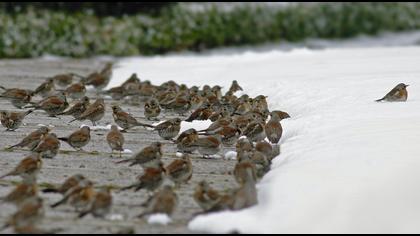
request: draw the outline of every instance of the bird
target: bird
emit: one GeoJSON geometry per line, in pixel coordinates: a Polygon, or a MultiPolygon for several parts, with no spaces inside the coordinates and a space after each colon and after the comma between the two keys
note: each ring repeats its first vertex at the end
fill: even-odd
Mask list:
{"type": "Polygon", "coordinates": [[[33,110],[29,110],[25,112],[17,112],[1,111],[0,114],[0,119],[2,126],[6,127],[6,131],[14,131],[19,128],[22,124],[25,117],[33,112],[33,110]]]}
{"type": "Polygon", "coordinates": [[[264,154],[260,152],[255,150],[250,150],[252,151],[241,151],[237,152],[237,158],[238,162],[242,162],[249,161],[253,163],[255,165],[256,175],[258,178],[262,178],[270,169],[270,163],[269,158],[264,155],[264,154]]]}
{"type": "Polygon", "coordinates": [[[64,195],[62,199],[51,205],[52,208],[55,208],[63,204],[68,203],[76,209],[76,211],[80,211],[81,212],[87,209],[87,208],[93,200],[95,196],[95,191],[93,187],[93,182],[89,180],[83,180],[78,183],[78,184],[67,191],[64,195]]]}
{"type": "Polygon", "coordinates": [[[257,172],[255,164],[250,160],[241,160],[235,165],[233,173],[236,181],[237,181],[237,183],[241,185],[248,181],[248,178],[252,177],[253,179],[253,181],[257,181],[257,172]]]}
{"type": "Polygon", "coordinates": [[[203,137],[199,137],[197,140],[193,145],[197,147],[198,148],[198,152],[203,155],[203,158],[207,158],[211,155],[215,155],[216,154],[220,151],[221,145],[221,136],[218,134],[214,135],[212,135],[203,137]]]}
{"type": "Polygon", "coordinates": [[[94,217],[99,218],[103,218],[108,214],[112,211],[111,210],[113,199],[111,192],[111,187],[107,187],[102,190],[96,193],[95,194],[91,203],[87,210],[82,211],[77,217],[82,218],[91,213],[94,217]]]}
{"type": "Polygon", "coordinates": [[[243,136],[244,134],[249,140],[253,142],[257,142],[265,139],[266,137],[265,129],[264,128],[264,124],[260,122],[255,121],[250,123],[249,124],[243,132],[243,136]]]}
{"type": "Polygon", "coordinates": [[[187,122],[191,122],[195,120],[207,120],[213,113],[213,111],[209,104],[205,103],[199,108],[193,112],[191,114],[185,121],[187,122]]]}
{"type": "Polygon", "coordinates": [[[230,125],[223,126],[215,130],[206,132],[207,133],[199,133],[205,135],[210,135],[219,134],[221,137],[222,144],[226,147],[229,147],[235,144],[237,144],[236,143],[238,139],[241,134],[241,131],[232,124],[230,125]]]}
{"type": "Polygon", "coordinates": [[[38,145],[33,151],[33,152],[38,153],[40,154],[42,158],[49,158],[49,159],[53,158],[57,155],[61,145],[60,142],[55,133],[49,133],[44,137],[38,145]]]}
{"type": "Polygon", "coordinates": [[[233,80],[231,85],[229,89],[230,92],[235,93],[238,91],[243,91],[242,87],[240,86],[236,80],[233,80]]]}
{"type": "Polygon", "coordinates": [[[280,154],[280,146],[275,145],[273,146],[269,143],[264,140],[261,141],[256,143],[255,148],[255,150],[260,152],[264,154],[269,160],[270,161],[280,154]]]}
{"type": "Polygon", "coordinates": [[[124,146],[125,139],[123,135],[119,130],[117,125],[112,125],[111,128],[111,130],[107,135],[106,139],[108,144],[111,149],[111,157],[112,155],[114,150],[119,151],[120,155],[119,153],[120,158],[122,157],[122,153],[124,150],[123,146],[124,146]]]}
{"type": "Polygon", "coordinates": [[[44,110],[49,116],[54,117],[64,111],[69,105],[67,101],[67,99],[64,93],[58,93],[60,94],[50,96],[44,99],[37,103],[27,106],[24,107],[27,108],[33,108],[36,110],[44,110]]]}
{"type": "Polygon", "coordinates": [[[193,172],[193,167],[191,161],[191,160],[188,154],[184,154],[182,158],[173,160],[170,164],[165,167],[166,173],[170,180],[174,182],[176,187],[179,187],[182,183],[186,183],[191,179],[193,172]]]}
{"type": "Polygon", "coordinates": [[[106,87],[108,84],[112,75],[112,71],[113,63],[106,63],[104,67],[100,72],[96,72],[92,73],[86,77],[82,78],[82,82],[86,85],[92,85],[98,91],[99,91],[106,87]]]}
{"type": "Polygon", "coordinates": [[[62,141],[66,142],[72,147],[77,150],[82,151],[82,148],[87,145],[90,141],[91,137],[90,132],[91,131],[89,127],[90,126],[83,126],[83,127],[77,130],[68,136],[66,137],[59,137],[58,139],[62,141]]]}
{"type": "Polygon", "coordinates": [[[141,218],[148,215],[160,213],[165,214],[169,215],[168,216],[172,215],[175,209],[178,204],[178,199],[177,195],[174,191],[172,186],[166,185],[164,186],[163,186],[161,190],[157,192],[150,198],[148,200],[144,205],[146,207],[142,214],[139,215],[138,218],[141,218]]]}
{"type": "Polygon", "coordinates": [[[105,103],[103,98],[98,98],[93,104],[89,105],[89,106],[79,117],[74,119],[69,122],[70,123],[76,120],[80,120],[81,121],[86,120],[90,120],[94,126],[96,126],[96,122],[100,120],[104,117],[105,113],[105,103]]]}
{"type": "Polygon", "coordinates": [[[193,195],[193,198],[198,205],[202,208],[202,210],[206,212],[215,206],[217,202],[219,202],[222,196],[218,191],[212,188],[211,187],[208,182],[204,180],[199,182],[195,188],[193,195]]]}
{"type": "Polygon", "coordinates": [[[35,181],[40,170],[42,166],[42,161],[40,155],[36,153],[32,153],[19,162],[19,164],[11,171],[1,176],[0,179],[2,179],[9,176],[19,176],[23,179],[28,182],[35,182],[35,181]]]}
{"type": "Polygon", "coordinates": [[[154,166],[161,160],[162,154],[162,144],[159,142],[153,142],[152,144],[144,148],[140,151],[134,154],[131,158],[123,160],[116,162],[116,164],[131,162],[129,166],[140,165],[144,168],[146,168],[150,166],[154,166]]]}
{"type": "Polygon", "coordinates": [[[156,99],[150,99],[149,101],[145,103],[144,108],[144,113],[145,117],[149,120],[153,120],[151,119],[157,120],[157,118],[160,114],[161,113],[161,109],[159,104],[156,99]]]}
{"type": "Polygon", "coordinates": [[[181,133],[177,138],[175,142],[177,146],[177,150],[180,152],[185,153],[190,153],[194,152],[197,148],[194,144],[197,140],[199,138],[198,133],[195,129],[191,128],[181,133]]]}
{"type": "Polygon", "coordinates": [[[203,104],[205,100],[204,97],[203,97],[197,93],[193,93],[195,94],[191,94],[190,99],[191,108],[189,109],[194,110],[195,110],[201,107],[203,104]]]}
{"type": "Polygon", "coordinates": [[[153,192],[161,186],[164,180],[165,174],[166,171],[162,162],[158,162],[157,166],[152,166],[145,169],[143,175],[139,175],[136,182],[128,186],[122,188],[119,190],[123,191],[131,189],[135,189],[135,191],[140,191],[138,190],[145,189],[149,191],[147,192],[153,192]]]}
{"type": "Polygon", "coordinates": [[[118,100],[116,101],[123,99],[125,96],[125,91],[124,87],[120,86],[116,86],[118,87],[114,87],[102,92],[103,94],[111,96],[113,100],[118,100]]]}
{"type": "Polygon", "coordinates": [[[13,106],[17,108],[21,109],[25,106],[30,103],[34,94],[33,91],[22,89],[16,88],[6,89],[5,87],[1,86],[0,87],[0,88],[4,90],[4,91],[0,96],[2,98],[4,98],[10,100],[13,106]]]}
{"type": "Polygon", "coordinates": [[[50,96],[55,91],[54,80],[51,78],[47,78],[45,82],[44,82],[35,89],[34,92],[35,95],[39,95],[44,98],[50,96]]]}
{"type": "Polygon", "coordinates": [[[142,126],[144,127],[155,128],[151,125],[145,124],[137,121],[133,116],[126,112],[121,109],[122,108],[116,105],[114,105],[112,106],[113,116],[114,120],[116,124],[117,124],[125,131],[129,129],[138,126],[142,126]]]}
{"type": "Polygon", "coordinates": [[[36,196],[25,200],[15,213],[7,220],[5,224],[0,230],[3,230],[9,227],[13,227],[14,231],[19,231],[24,228],[32,227],[36,225],[43,219],[45,212],[43,206],[43,201],[40,197],[36,196]]]}
{"type": "Polygon", "coordinates": [[[267,96],[261,95],[260,95],[256,97],[252,100],[252,106],[254,110],[261,111],[268,110],[267,96]]]}
{"type": "Polygon", "coordinates": [[[51,130],[49,127],[45,126],[41,126],[41,127],[27,135],[27,136],[18,143],[9,147],[8,148],[8,149],[12,149],[17,147],[24,148],[22,147],[27,147],[31,150],[33,150],[40,142],[43,137],[48,134],[51,130]]]}
{"type": "Polygon", "coordinates": [[[184,95],[178,95],[173,99],[172,99],[169,101],[161,101],[160,103],[161,107],[167,110],[172,110],[176,113],[180,115],[182,115],[189,111],[191,107],[191,105],[190,101],[188,97],[184,95]]]}
{"type": "Polygon", "coordinates": [[[85,96],[86,92],[86,88],[84,84],[82,83],[76,83],[71,85],[64,90],[65,92],[68,96],[69,97],[73,99],[79,99],[85,96]]]}
{"type": "Polygon", "coordinates": [[[276,144],[279,142],[282,135],[283,131],[280,121],[281,120],[278,116],[277,113],[271,113],[271,117],[269,121],[266,123],[265,128],[265,133],[267,138],[272,144],[276,144]]]}
{"type": "Polygon", "coordinates": [[[159,136],[164,139],[167,140],[171,140],[176,137],[179,133],[181,126],[181,122],[182,122],[180,118],[174,118],[169,120],[168,120],[159,124],[156,126],[154,126],[154,130],[158,131],[159,136]]]}
{"type": "Polygon", "coordinates": [[[251,173],[248,173],[247,181],[236,190],[232,196],[231,204],[230,209],[233,210],[240,210],[251,207],[257,204],[258,200],[256,186],[255,182],[252,180],[251,173]]]}
{"type": "Polygon", "coordinates": [[[378,102],[382,101],[393,102],[404,102],[407,100],[408,96],[407,87],[410,86],[403,83],[401,83],[396,86],[382,98],[375,101],[378,102]]]}
{"type": "Polygon", "coordinates": [[[245,151],[250,151],[254,150],[254,146],[253,143],[246,138],[239,138],[237,142],[235,148],[236,146],[236,152],[239,153],[245,151]]]}
{"type": "Polygon", "coordinates": [[[56,187],[52,187],[46,188],[41,191],[44,193],[58,193],[63,195],[67,193],[68,191],[74,187],[78,186],[81,181],[84,181],[88,179],[84,176],[80,174],[76,174],[66,179],[61,185],[56,187]]]}
{"type": "Polygon", "coordinates": [[[52,76],[52,80],[59,86],[62,87],[66,87],[73,83],[73,77],[74,77],[72,73],[68,73],[66,74],[58,74],[54,76],[52,76]]]}
{"type": "Polygon", "coordinates": [[[20,184],[19,184],[8,194],[0,199],[1,202],[14,204],[14,205],[18,207],[21,206],[24,201],[32,197],[33,197],[37,196],[38,192],[38,188],[36,183],[32,182],[24,182],[20,184]]]}
{"type": "Polygon", "coordinates": [[[90,104],[90,99],[86,96],[83,97],[71,107],[67,110],[61,113],[57,114],[58,115],[68,115],[72,116],[76,119],[78,119],[89,106],[90,104]]]}

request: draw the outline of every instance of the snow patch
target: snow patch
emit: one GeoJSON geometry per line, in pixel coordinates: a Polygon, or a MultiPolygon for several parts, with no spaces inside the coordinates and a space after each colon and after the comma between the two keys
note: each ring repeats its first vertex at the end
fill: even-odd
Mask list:
{"type": "Polygon", "coordinates": [[[168,225],[168,224],[172,222],[171,218],[166,214],[154,214],[150,216],[149,216],[147,220],[148,224],[168,225]]]}

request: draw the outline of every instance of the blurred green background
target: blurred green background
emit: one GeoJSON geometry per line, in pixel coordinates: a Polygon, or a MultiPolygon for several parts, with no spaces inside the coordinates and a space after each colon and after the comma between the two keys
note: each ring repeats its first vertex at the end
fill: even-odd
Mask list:
{"type": "Polygon", "coordinates": [[[220,47],[250,45],[277,42],[294,42],[312,38],[336,39],[353,37],[361,34],[374,35],[383,32],[394,32],[420,29],[420,3],[326,3],[260,4],[159,3],[148,2],[126,3],[121,2],[109,3],[87,2],[58,2],[54,3],[28,2],[23,3],[3,2],[0,6],[0,58],[25,58],[36,57],[48,54],[73,57],[89,57],[99,55],[128,56],[137,55],[152,55],[183,51],[198,51],[220,47]]]}

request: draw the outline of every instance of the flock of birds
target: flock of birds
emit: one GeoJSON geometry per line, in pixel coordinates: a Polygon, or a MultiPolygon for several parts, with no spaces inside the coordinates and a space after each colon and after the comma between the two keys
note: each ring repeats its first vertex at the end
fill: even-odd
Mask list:
{"type": "MultiPolygon", "coordinates": [[[[111,107],[114,123],[105,138],[111,149],[111,157],[117,151],[121,159],[114,164],[141,165],[144,170],[131,185],[120,188],[118,192],[129,190],[147,190],[150,198],[142,205],[146,208],[139,217],[160,213],[171,215],[179,202],[176,191],[182,184],[187,184],[193,173],[191,154],[197,151],[204,159],[217,154],[225,147],[236,148],[237,162],[232,174],[240,187],[223,192],[214,189],[204,179],[196,186],[193,198],[202,209],[200,214],[230,209],[235,210],[246,208],[257,203],[256,182],[269,170],[271,161],[281,152],[278,143],[282,135],[280,120],[291,117],[284,111],[269,111],[265,95],[261,95],[253,98],[245,94],[238,96],[234,95],[243,90],[237,82],[233,81],[228,91],[223,95],[221,86],[190,87],[171,81],[155,86],[149,81],[141,81],[135,73],[121,85],[105,91],[112,74],[112,64],[108,63],[101,71],[85,76],[78,75],[73,73],[57,75],[48,79],[33,91],[23,89],[0,87],[4,91],[0,94],[0,98],[7,99],[17,108],[30,110],[20,112],[0,111],[1,124],[9,131],[15,131],[22,125],[24,118],[36,110],[42,110],[49,116],[73,116],[71,122],[89,120],[94,126],[103,118],[106,111],[104,96],[111,96],[115,102],[134,97],[144,102],[144,116],[151,121],[157,121],[162,112],[177,114],[175,118],[164,121],[156,125],[139,122],[130,114],[117,105],[111,107]],[[174,160],[165,167],[161,159],[164,154],[162,149],[163,143],[154,142],[126,159],[122,158],[121,154],[124,150],[124,133],[138,125],[151,132],[156,131],[161,138],[174,143],[182,156],[174,160]],[[202,130],[188,129],[180,134],[181,122],[191,122],[195,120],[212,120],[211,125],[206,129],[202,130]],[[93,102],[85,95],[88,84],[96,89],[98,99],[93,102]],[[32,97],[43,97],[39,102],[33,102],[32,97]],[[174,184],[166,184],[166,179],[171,180],[174,184]],[[68,99],[72,99],[72,107],[69,103],[68,99]]],[[[12,227],[16,233],[28,232],[43,232],[36,225],[44,216],[43,201],[38,194],[37,177],[42,167],[42,158],[53,158],[59,153],[61,140],[80,152],[91,141],[91,130],[89,126],[82,126],[67,137],[59,137],[47,126],[42,126],[8,149],[19,148],[27,148],[31,153],[19,163],[16,168],[0,177],[19,176],[23,179],[12,192],[2,198],[3,202],[14,204],[17,208],[16,213],[11,216],[4,228],[12,227]]],[[[57,193],[63,195],[62,199],[51,206],[53,208],[66,204],[73,206],[81,218],[89,214],[102,218],[109,214],[112,206],[111,187],[96,190],[93,182],[82,175],[78,174],[65,180],[61,186],[43,189],[43,193],[57,193]]]]}
{"type": "MultiPolygon", "coordinates": [[[[89,120],[94,126],[105,116],[106,108],[103,96],[111,96],[115,102],[128,98],[139,98],[144,104],[144,117],[151,121],[157,121],[162,112],[177,114],[177,118],[169,119],[155,125],[140,122],[130,114],[117,105],[111,107],[114,123],[105,138],[111,150],[111,157],[117,150],[121,159],[114,164],[141,165],[144,171],[133,184],[120,188],[118,192],[134,189],[136,191],[143,189],[149,193],[149,199],[142,205],[146,208],[139,217],[159,213],[172,214],[178,203],[176,190],[182,185],[188,183],[194,173],[190,154],[197,152],[206,158],[219,153],[223,147],[236,148],[237,162],[232,172],[239,187],[223,192],[215,190],[204,179],[196,186],[193,198],[202,209],[200,214],[225,210],[239,210],[257,204],[256,183],[269,170],[271,162],[280,152],[278,143],[282,135],[281,120],[291,117],[284,111],[269,111],[266,96],[261,95],[253,98],[242,92],[240,97],[234,95],[243,90],[237,82],[233,81],[228,91],[224,95],[220,86],[191,87],[171,81],[155,86],[149,81],[141,81],[135,73],[121,85],[105,91],[112,74],[112,64],[108,63],[101,71],[84,76],[72,73],[57,75],[48,79],[33,91],[24,89],[0,87],[4,91],[0,94],[0,98],[9,100],[14,107],[21,109],[30,109],[22,112],[0,111],[1,124],[9,131],[15,131],[22,125],[24,118],[36,110],[42,110],[49,116],[73,116],[71,122],[89,120]],[[156,131],[161,138],[174,143],[182,156],[173,160],[169,165],[165,166],[162,161],[163,151],[161,142],[155,142],[139,151],[129,158],[123,159],[121,154],[124,150],[124,133],[133,128],[139,126],[151,132],[156,131]],[[181,122],[191,122],[196,120],[212,120],[211,126],[203,130],[189,129],[181,133],[181,122]],[[98,97],[93,103],[86,95],[86,86],[93,86],[96,90],[98,97]],[[42,97],[41,101],[33,102],[32,97],[42,97]],[[175,184],[165,184],[166,178],[175,184]],[[68,99],[72,100],[73,106],[69,104],[68,99]]],[[[3,228],[12,227],[16,233],[45,232],[35,226],[44,216],[43,201],[38,194],[37,177],[42,167],[42,158],[54,158],[60,150],[61,142],[65,142],[79,152],[91,141],[91,130],[89,126],[82,126],[67,137],[59,137],[47,126],[42,126],[8,149],[27,148],[31,153],[19,163],[16,168],[0,177],[19,176],[23,179],[12,192],[1,198],[2,202],[13,204],[17,207],[16,213],[12,215],[3,228]]],[[[73,206],[81,218],[89,214],[102,218],[111,212],[112,202],[111,187],[96,190],[93,182],[82,175],[78,174],[65,180],[61,186],[43,189],[43,193],[57,193],[63,195],[62,199],[51,206],[53,208],[66,204],[73,206]]],[[[406,101],[408,94],[406,89],[407,85],[400,83],[383,98],[376,101],[406,101]]]]}

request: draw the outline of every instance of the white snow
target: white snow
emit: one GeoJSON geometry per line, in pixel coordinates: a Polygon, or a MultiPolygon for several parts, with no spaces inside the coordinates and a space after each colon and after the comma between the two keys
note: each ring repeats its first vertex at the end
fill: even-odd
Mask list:
{"type": "Polygon", "coordinates": [[[166,214],[152,214],[154,215],[150,215],[147,220],[148,224],[153,224],[166,225],[172,222],[171,218],[166,214]]]}
{"type": "Polygon", "coordinates": [[[267,95],[270,108],[288,111],[292,118],[282,121],[284,132],[281,141],[282,154],[274,160],[272,169],[258,184],[259,205],[237,212],[226,212],[198,217],[190,222],[189,229],[217,233],[224,233],[236,230],[243,233],[420,233],[420,108],[420,87],[417,82],[420,76],[420,47],[408,46],[407,47],[341,48],[314,51],[306,49],[293,50],[289,52],[276,50],[263,52],[247,52],[228,55],[190,55],[130,58],[122,60],[109,87],[119,85],[135,71],[144,80],[148,79],[157,84],[170,80],[191,85],[219,84],[226,89],[235,78],[250,96],[267,95]],[[380,98],[401,81],[410,85],[408,102],[404,103],[377,103],[373,100],[380,98]]]}
{"type": "Polygon", "coordinates": [[[236,160],[237,156],[237,152],[233,151],[229,151],[224,154],[224,158],[230,160],[236,160]]]}

